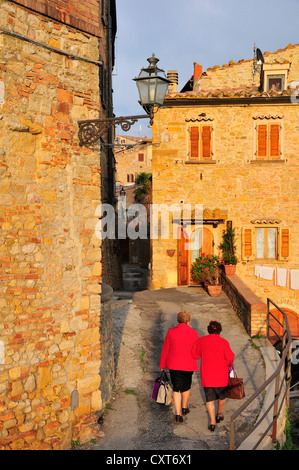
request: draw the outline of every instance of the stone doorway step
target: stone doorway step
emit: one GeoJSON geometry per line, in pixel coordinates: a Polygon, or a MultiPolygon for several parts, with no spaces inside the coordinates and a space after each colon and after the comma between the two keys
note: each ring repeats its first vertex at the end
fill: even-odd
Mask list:
{"type": "Polygon", "coordinates": [[[122,264],[123,280],[123,290],[131,292],[138,291],[146,290],[148,288],[149,270],[142,268],[135,264],[122,264]]]}

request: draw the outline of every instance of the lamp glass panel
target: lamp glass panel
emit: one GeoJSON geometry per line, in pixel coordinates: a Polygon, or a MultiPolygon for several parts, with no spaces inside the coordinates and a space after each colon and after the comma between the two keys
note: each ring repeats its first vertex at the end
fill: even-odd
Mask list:
{"type": "Polygon", "coordinates": [[[158,79],[157,82],[156,100],[156,104],[160,105],[164,105],[163,104],[167,90],[168,90],[168,82],[158,79]]]}

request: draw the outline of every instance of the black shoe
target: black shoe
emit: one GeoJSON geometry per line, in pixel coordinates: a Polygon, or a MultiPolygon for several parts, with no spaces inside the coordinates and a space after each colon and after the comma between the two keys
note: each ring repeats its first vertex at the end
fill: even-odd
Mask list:
{"type": "Polygon", "coordinates": [[[217,426],[213,425],[209,425],[208,428],[211,432],[214,432],[215,431],[215,427],[217,426]]]}
{"type": "Polygon", "coordinates": [[[216,418],[216,423],[219,423],[224,420],[224,416],[221,414],[219,415],[217,415],[216,418]]]}
{"type": "Polygon", "coordinates": [[[191,410],[187,407],[188,408],[182,408],[182,414],[185,415],[189,413],[190,411],[191,410]]]}
{"type": "Polygon", "coordinates": [[[183,417],[180,415],[176,415],[175,417],[176,423],[180,423],[183,422],[183,417]]]}

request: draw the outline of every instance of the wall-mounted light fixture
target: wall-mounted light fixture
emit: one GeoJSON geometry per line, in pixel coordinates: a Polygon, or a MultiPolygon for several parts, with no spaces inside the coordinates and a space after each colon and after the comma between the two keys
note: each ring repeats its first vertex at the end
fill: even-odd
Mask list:
{"type": "Polygon", "coordinates": [[[163,105],[164,99],[170,82],[166,77],[164,70],[157,67],[158,58],[153,54],[151,58],[147,59],[149,63],[148,68],[142,68],[138,76],[132,80],[136,81],[140,98],[139,103],[147,113],[146,115],[126,116],[92,120],[86,120],[78,121],[79,129],[79,140],[81,146],[90,146],[96,143],[99,139],[108,129],[114,125],[121,125],[122,130],[126,132],[130,129],[132,125],[140,119],[146,118],[150,118],[150,125],[153,124],[154,113],[163,105]]]}

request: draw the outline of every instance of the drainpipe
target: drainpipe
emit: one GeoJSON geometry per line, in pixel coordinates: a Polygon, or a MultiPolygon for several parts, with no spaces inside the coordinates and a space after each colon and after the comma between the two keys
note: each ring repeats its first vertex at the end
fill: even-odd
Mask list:
{"type": "MultiPolygon", "coordinates": [[[[113,108],[112,85],[112,71],[113,67],[112,52],[113,43],[112,45],[112,20],[111,15],[112,11],[111,6],[111,1],[113,0],[108,0],[108,65],[108,116],[109,118],[113,117],[113,108]]],[[[113,205],[115,204],[115,162],[113,146],[114,142],[114,127],[108,129],[108,148],[108,193],[109,203],[113,205]]]]}

